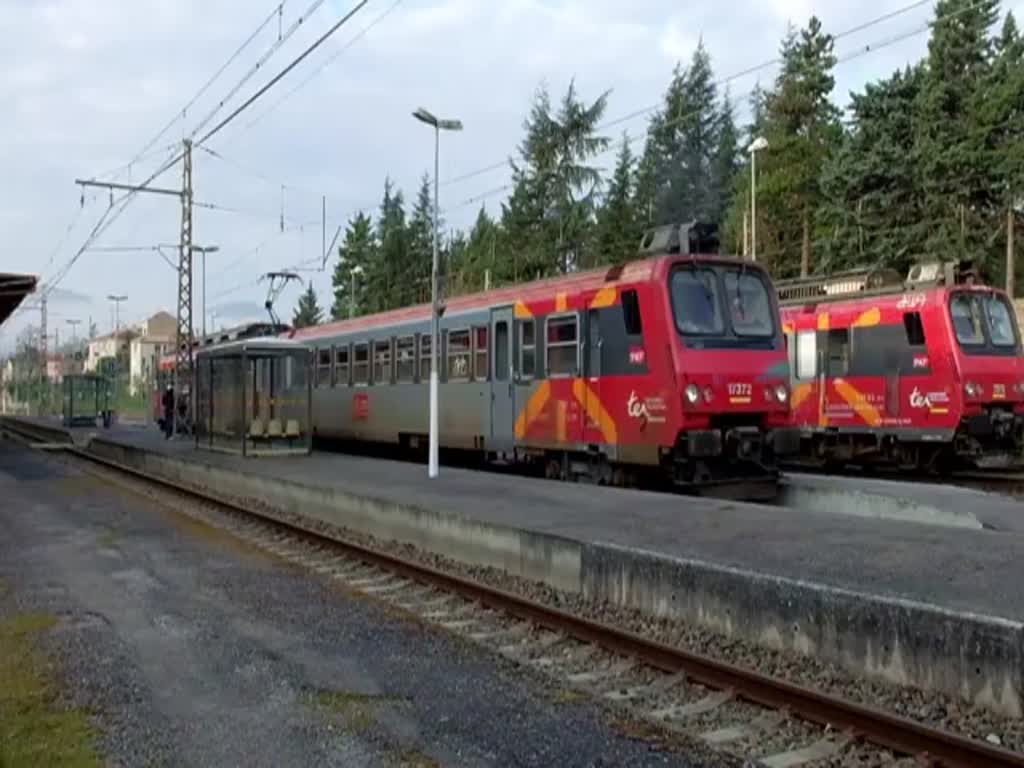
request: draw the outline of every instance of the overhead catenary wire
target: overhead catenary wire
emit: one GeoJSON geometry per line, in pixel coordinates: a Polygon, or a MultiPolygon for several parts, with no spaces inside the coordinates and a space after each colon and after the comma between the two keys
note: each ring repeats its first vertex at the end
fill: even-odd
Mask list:
{"type": "Polygon", "coordinates": [[[142,149],[133,160],[124,166],[128,168],[140,161],[150,148],[180,120],[185,118],[188,112],[230,66],[273,20],[280,15],[287,0],[281,0],[266,17],[238,48],[233,52],[219,69],[203,84],[197,92],[186,104],[142,149]]]}
{"type": "MultiPolygon", "coordinates": [[[[201,138],[196,144],[202,145],[216,134],[261,97],[354,17],[370,0],[360,0],[356,5],[268,82],[253,94],[201,138]]],[[[71,258],[55,280],[54,285],[64,277],[88,248],[121,214],[138,192],[128,192],[109,207],[90,233],[86,240],[71,258]],[[116,206],[119,206],[111,219],[110,213],[116,206]]],[[[138,186],[144,187],[182,159],[185,153],[180,152],[164,163],[138,186]]]]}
{"type": "Polygon", "coordinates": [[[314,0],[303,13],[298,16],[284,33],[280,35],[248,71],[229,91],[207,115],[199,123],[192,131],[190,135],[193,139],[197,135],[215,118],[217,114],[260,70],[263,65],[270,59],[321,6],[325,0],[314,0]]]}

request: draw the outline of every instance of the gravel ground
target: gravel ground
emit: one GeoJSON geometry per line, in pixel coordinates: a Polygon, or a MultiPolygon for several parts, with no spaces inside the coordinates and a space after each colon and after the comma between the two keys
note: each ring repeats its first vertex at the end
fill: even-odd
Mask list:
{"type": "Polygon", "coordinates": [[[566,766],[695,765],[693,761],[608,716],[607,711],[585,700],[557,700],[525,670],[386,610],[372,600],[358,599],[247,545],[132,494],[111,488],[50,458],[0,440],[0,585],[0,617],[34,611],[57,615],[60,624],[41,641],[57,661],[64,699],[93,713],[104,754],[113,765],[566,766]]]}
{"type": "MultiPolygon", "coordinates": [[[[579,595],[567,593],[490,568],[471,566],[391,541],[382,541],[338,527],[289,515],[267,507],[263,511],[331,535],[341,537],[427,564],[439,569],[510,591],[584,617],[621,627],[659,642],[683,648],[844,697],[1017,751],[1024,751],[1024,720],[1004,717],[941,693],[895,686],[882,681],[862,678],[832,663],[791,652],[775,651],[673,619],[657,619],[615,606],[590,602],[579,595]]],[[[865,765],[857,758],[851,765],[865,765]]]]}

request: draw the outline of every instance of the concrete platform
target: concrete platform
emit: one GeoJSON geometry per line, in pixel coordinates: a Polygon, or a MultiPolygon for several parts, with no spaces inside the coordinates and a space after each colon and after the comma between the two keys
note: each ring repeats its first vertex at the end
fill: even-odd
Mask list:
{"type": "MultiPolygon", "coordinates": [[[[940,689],[1005,713],[1021,715],[1024,649],[1024,532],[1013,514],[1014,503],[984,493],[969,497],[979,518],[1002,522],[1003,529],[969,529],[850,515],[550,482],[446,467],[438,480],[428,483],[424,466],[335,454],[283,459],[248,459],[196,451],[189,442],[165,441],[155,430],[120,428],[96,436],[88,450],[131,466],[212,489],[231,498],[256,501],[381,537],[402,541],[466,562],[495,567],[588,597],[703,624],[726,634],[829,658],[855,670],[903,684],[940,689]]],[[[964,506],[963,490],[929,487],[933,502],[964,506]]],[[[829,478],[830,491],[856,479],[835,483],[829,478]]]]}

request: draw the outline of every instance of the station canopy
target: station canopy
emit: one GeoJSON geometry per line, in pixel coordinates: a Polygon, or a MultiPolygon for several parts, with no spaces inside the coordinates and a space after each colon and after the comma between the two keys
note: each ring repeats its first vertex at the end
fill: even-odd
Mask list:
{"type": "Polygon", "coordinates": [[[35,291],[38,278],[30,275],[24,275],[0,273],[0,324],[6,321],[22,302],[25,297],[35,291]]]}

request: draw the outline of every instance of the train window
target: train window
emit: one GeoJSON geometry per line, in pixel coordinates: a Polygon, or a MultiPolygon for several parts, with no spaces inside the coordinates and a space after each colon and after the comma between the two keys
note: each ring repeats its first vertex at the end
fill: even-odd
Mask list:
{"type": "Polygon", "coordinates": [[[817,335],[815,331],[802,331],[796,337],[796,370],[797,378],[803,380],[813,379],[817,373],[817,335]]]}
{"type": "Polygon", "coordinates": [[[925,335],[920,313],[918,312],[903,313],[903,322],[905,329],[908,343],[912,346],[925,346],[925,335]]]}
{"type": "Polygon", "coordinates": [[[494,363],[495,367],[494,376],[497,381],[507,381],[509,376],[508,333],[508,325],[506,321],[501,321],[495,324],[495,346],[494,363]]]}
{"type": "Polygon", "coordinates": [[[431,364],[431,349],[432,337],[427,334],[421,334],[419,338],[420,364],[419,377],[421,381],[428,381],[430,376],[431,364]]]}
{"type": "Polygon", "coordinates": [[[353,350],[353,362],[352,366],[353,374],[353,382],[356,384],[367,384],[369,380],[369,346],[366,342],[355,344],[353,350]]]}
{"type": "Polygon", "coordinates": [[[447,368],[446,373],[448,381],[465,380],[470,379],[470,333],[468,329],[449,331],[447,337],[447,368]]]}
{"type": "Polygon", "coordinates": [[[414,378],[415,366],[415,338],[412,336],[408,336],[397,339],[396,344],[396,381],[412,381],[414,378]]]}
{"type": "Polygon", "coordinates": [[[317,355],[318,364],[317,367],[317,375],[315,380],[318,387],[326,387],[330,385],[331,381],[332,350],[328,347],[319,349],[317,355]]]}
{"type": "Polygon", "coordinates": [[[983,345],[985,341],[978,304],[970,294],[960,293],[953,296],[950,303],[950,311],[957,339],[961,344],[972,345],[983,345]]]}
{"type": "Polygon", "coordinates": [[[391,362],[391,341],[390,340],[376,341],[374,344],[374,356],[373,379],[374,383],[389,383],[392,377],[391,362]]]}
{"type": "Polygon", "coordinates": [[[849,368],[850,346],[848,329],[833,329],[828,332],[828,364],[827,377],[842,377],[847,375],[849,368]]]}
{"type": "Polygon", "coordinates": [[[990,338],[993,345],[1000,347],[1015,347],[1017,342],[1012,315],[1012,311],[1006,301],[1000,296],[992,294],[986,296],[982,299],[985,309],[985,314],[990,338]]]}
{"type": "Polygon", "coordinates": [[[482,381],[486,381],[488,377],[488,331],[487,327],[476,327],[474,330],[474,379],[482,381]]]}
{"type": "Polygon", "coordinates": [[[642,335],[642,324],[639,305],[638,295],[636,289],[624,290],[621,297],[626,335],[642,335]]]}
{"type": "Polygon", "coordinates": [[[579,367],[579,353],[578,316],[572,315],[549,317],[546,322],[546,366],[547,374],[552,377],[577,375],[579,367]]]}
{"type": "Polygon", "coordinates": [[[335,348],[335,374],[334,381],[336,385],[345,386],[350,383],[349,374],[349,349],[348,344],[335,348]]]}
{"type": "Polygon", "coordinates": [[[535,320],[523,320],[519,325],[519,378],[529,379],[533,378],[535,374],[536,353],[535,320]]]}

